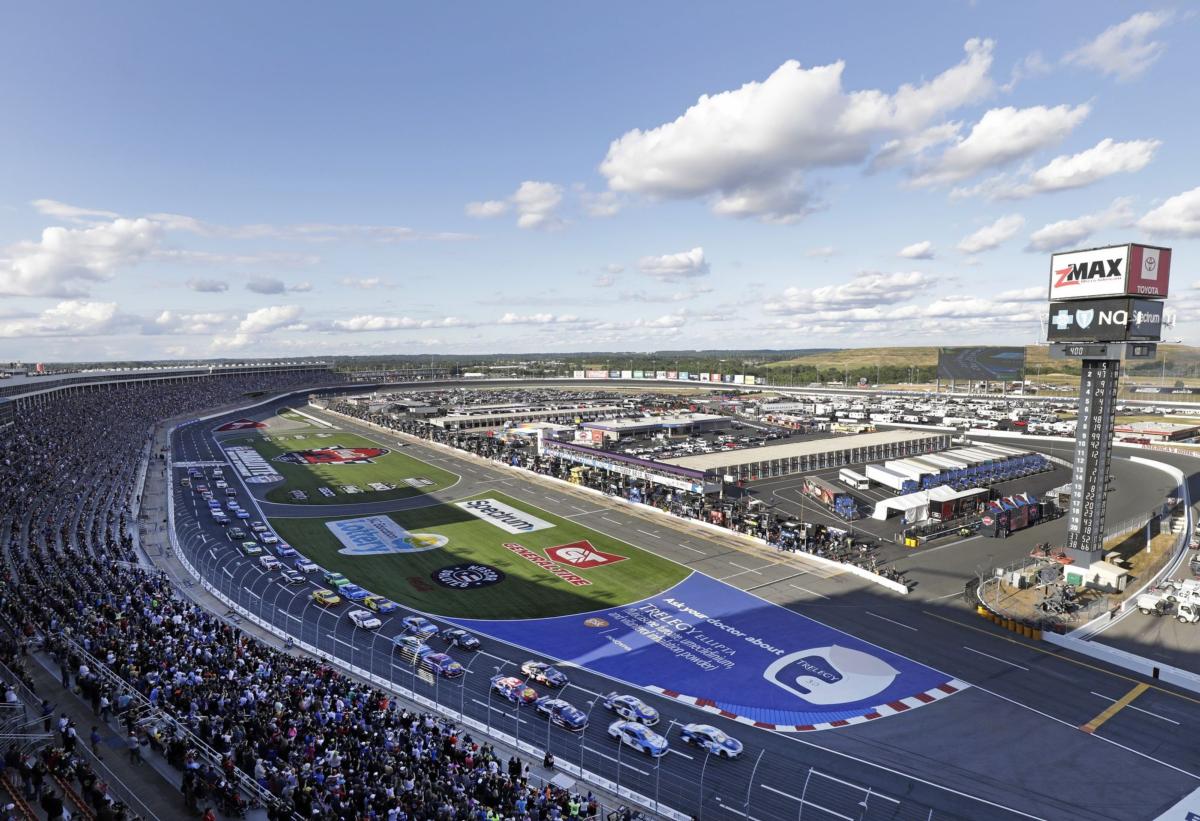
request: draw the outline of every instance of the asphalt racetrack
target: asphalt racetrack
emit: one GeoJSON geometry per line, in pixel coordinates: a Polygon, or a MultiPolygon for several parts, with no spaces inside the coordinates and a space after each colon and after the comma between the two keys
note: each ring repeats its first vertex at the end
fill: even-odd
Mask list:
{"type": "MultiPolygon", "coordinates": [[[[689,523],[631,509],[570,486],[543,480],[433,446],[418,443],[405,449],[414,459],[462,478],[450,488],[403,499],[303,506],[265,501],[266,486],[234,483],[244,503],[251,487],[263,518],[315,518],[394,515],[399,523],[422,507],[467,499],[501,498],[546,521],[570,521],[605,544],[626,545],[675,562],[684,585],[699,583],[712,589],[664,588],[565,616],[571,624],[513,620],[470,623],[485,639],[481,653],[449,650],[470,672],[459,680],[424,679],[394,657],[390,640],[406,610],[387,616],[380,632],[357,631],[346,617],[348,606],[326,610],[312,603],[313,583],[289,586],[238,551],[191,490],[174,485],[176,526],[181,546],[197,569],[248,608],[322,650],[400,682],[475,718],[672,807],[708,818],[930,818],[1014,818],[1133,819],[1154,817],[1200,785],[1200,751],[1191,740],[1200,721],[1197,699],[1156,684],[1091,734],[1079,730],[1138,683],[1127,673],[997,631],[961,604],[962,567],[995,560],[1019,545],[987,540],[985,557],[977,540],[911,559],[915,592],[904,598],[792,554],[777,554],[689,523]],[[614,623],[632,607],[644,621],[621,630],[665,650],[659,639],[680,621],[742,654],[743,672],[756,669],[755,683],[737,688],[746,702],[765,694],[823,708],[899,705],[877,718],[829,719],[820,731],[780,732],[744,723],[746,703],[692,704],[709,674],[668,647],[679,667],[667,667],[642,644],[620,653],[579,615],[614,623]],[[526,658],[561,661],[571,680],[561,695],[591,715],[583,734],[569,733],[489,692],[489,677],[515,673],[526,658]],[[661,759],[645,758],[606,737],[609,715],[597,697],[614,689],[638,694],[659,709],[671,752],[661,759]],[[680,723],[711,722],[746,743],[740,759],[715,761],[679,740],[680,723]],[[790,646],[793,631],[821,640],[813,645],[790,646]],[[714,619],[745,635],[704,629],[714,619]],[[916,683],[894,699],[896,682],[916,683]],[[763,661],[782,661],[769,675],[763,661]]],[[[220,419],[184,426],[172,436],[175,463],[223,462],[213,431],[220,419]]],[[[335,425],[390,450],[398,439],[338,418],[335,425]]],[[[383,574],[365,572],[360,583],[377,591],[383,574]]],[[[1119,458],[1115,468],[1120,489],[1127,476],[1119,458]]],[[[1128,497],[1155,492],[1133,483],[1128,497]]],[[[762,725],[806,723],[759,720],[762,725]]]]}

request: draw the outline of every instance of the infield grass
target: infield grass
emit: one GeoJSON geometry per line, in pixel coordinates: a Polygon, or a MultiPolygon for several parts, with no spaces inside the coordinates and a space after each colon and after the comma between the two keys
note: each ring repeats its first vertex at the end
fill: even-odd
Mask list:
{"type": "Polygon", "coordinates": [[[274,433],[260,433],[221,440],[224,445],[249,445],[256,449],[286,480],[267,491],[266,498],[269,502],[309,505],[347,504],[405,499],[451,486],[460,479],[457,475],[408,455],[393,442],[383,445],[358,435],[339,430],[312,427],[303,430],[274,433]],[[298,464],[276,461],[275,457],[287,452],[331,447],[336,446],[350,448],[385,447],[389,452],[367,463],[347,464],[298,464]],[[397,486],[395,490],[373,491],[369,486],[374,481],[397,486]],[[299,489],[307,493],[307,500],[295,501],[288,493],[299,489]],[[348,495],[341,490],[346,485],[356,486],[364,492],[348,495]],[[429,485],[415,486],[405,483],[409,478],[429,481],[429,485]],[[328,487],[336,492],[329,498],[319,492],[319,487],[328,487]]]}
{"type": "Polygon", "coordinates": [[[547,529],[514,535],[449,503],[384,514],[412,533],[440,534],[449,540],[444,546],[424,551],[361,556],[338,553],[343,546],[325,522],[362,516],[319,518],[271,518],[270,523],[280,537],[326,569],[339,571],[361,586],[418,610],[449,617],[504,619],[538,618],[584,612],[642,599],[674,586],[691,572],[686,567],[547,511],[493,491],[468,498],[490,498],[520,509],[554,525],[547,529]],[[627,557],[621,561],[585,570],[559,564],[591,583],[576,587],[502,546],[505,542],[519,544],[545,558],[545,548],[586,540],[601,551],[627,557]],[[503,571],[505,578],[492,586],[463,590],[445,588],[431,579],[440,568],[465,563],[480,563],[503,571]]]}

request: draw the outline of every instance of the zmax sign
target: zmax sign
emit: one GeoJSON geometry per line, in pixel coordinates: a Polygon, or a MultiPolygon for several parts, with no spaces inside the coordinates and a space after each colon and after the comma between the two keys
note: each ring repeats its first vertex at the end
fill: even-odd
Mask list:
{"type": "Polygon", "coordinates": [[[1116,342],[1134,340],[1157,341],[1161,335],[1163,304],[1157,300],[1127,299],[1099,299],[1051,303],[1047,328],[1047,339],[1051,342],[1116,342]]]}
{"type": "Polygon", "coordinates": [[[1052,255],[1050,277],[1049,300],[1058,300],[1127,295],[1164,299],[1168,294],[1171,250],[1135,244],[1127,244],[1056,254],[1052,255]]]}

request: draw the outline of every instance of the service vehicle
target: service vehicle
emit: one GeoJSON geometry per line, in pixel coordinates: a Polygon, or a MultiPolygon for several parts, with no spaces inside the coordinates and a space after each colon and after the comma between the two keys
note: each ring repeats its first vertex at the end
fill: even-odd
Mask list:
{"type": "Polygon", "coordinates": [[[522,663],[521,670],[523,674],[537,682],[553,687],[562,687],[569,683],[568,676],[548,663],[529,660],[522,663]]]}
{"type": "Polygon", "coordinates": [[[407,634],[419,636],[423,641],[437,634],[438,630],[437,626],[424,617],[418,616],[407,616],[402,619],[402,624],[407,634]]]}
{"type": "Polygon", "coordinates": [[[604,707],[614,712],[623,719],[639,722],[648,726],[652,726],[658,723],[660,716],[657,709],[645,703],[640,699],[631,695],[612,692],[602,697],[602,703],[604,707]]]}
{"type": "Polygon", "coordinates": [[[535,703],[538,697],[537,693],[533,688],[526,685],[524,681],[514,676],[497,675],[490,678],[491,689],[517,705],[525,705],[535,703]]]}
{"type": "Polygon", "coordinates": [[[288,568],[284,568],[281,572],[281,576],[287,584],[295,584],[304,583],[305,579],[304,575],[295,570],[288,568]]]}
{"type": "Polygon", "coordinates": [[[320,567],[309,559],[302,556],[298,556],[293,563],[296,570],[306,574],[321,571],[320,567]]]}
{"type": "Polygon", "coordinates": [[[536,703],[536,710],[547,717],[551,722],[572,732],[580,732],[584,730],[588,723],[587,715],[581,710],[563,699],[544,696],[537,699],[536,703]]]}
{"type": "Polygon", "coordinates": [[[277,555],[283,558],[294,558],[299,555],[297,551],[285,542],[280,541],[275,547],[277,555]]]}
{"type": "Polygon", "coordinates": [[[348,616],[352,623],[358,628],[372,630],[377,629],[383,624],[375,615],[366,610],[358,609],[349,612],[348,616]]]}
{"type": "Polygon", "coordinates": [[[359,586],[352,583],[341,586],[339,592],[346,598],[357,603],[361,602],[369,596],[370,592],[359,586]]]}
{"type": "Polygon", "coordinates": [[[244,554],[248,556],[255,556],[260,555],[264,552],[262,548],[256,541],[248,540],[241,543],[241,549],[244,554]]]}
{"type": "Polygon", "coordinates": [[[339,604],[341,600],[340,596],[332,590],[326,589],[319,589],[312,592],[312,599],[319,605],[327,607],[333,606],[339,604]]]}
{"type": "Polygon", "coordinates": [[[681,729],[681,737],[684,742],[695,745],[713,755],[725,758],[737,758],[743,751],[743,744],[738,740],[728,735],[718,728],[705,724],[686,724],[681,729]]]}
{"type": "Polygon", "coordinates": [[[634,721],[619,719],[610,724],[608,730],[609,735],[620,742],[649,756],[657,758],[662,756],[666,753],[668,746],[667,740],[644,724],[634,721]]]}
{"type": "Polygon", "coordinates": [[[240,526],[234,526],[229,528],[226,532],[227,537],[232,541],[240,541],[245,539],[247,534],[240,526]]]}
{"type": "Polygon", "coordinates": [[[323,572],[323,579],[325,583],[331,586],[339,588],[352,583],[341,572],[327,571],[323,572]]]}
{"type": "Polygon", "coordinates": [[[446,653],[431,653],[422,656],[421,664],[436,675],[447,678],[456,678],[465,674],[465,668],[446,653]]]}
{"type": "Polygon", "coordinates": [[[449,645],[458,647],[465,650],[477,650],[481,645],[480,640],[472,634],[459,628],[450,627],[443,630],[440,634],[440,638],[449,645]]]}
{"type": "Polygon", "coordinates": [[[387,598],[374,594],[365,597],[361,603],[367,608],[381,614],[385,614],[393,612],[398,609],[398,605],[387,598]]]}
{"type": "Polygon", "coordinates": [[[259,563],[263,568],[264,570],[271,571],[279,570],[282,566],[278,559],[269,555],[264,555],[259,558],[259,563]]]}

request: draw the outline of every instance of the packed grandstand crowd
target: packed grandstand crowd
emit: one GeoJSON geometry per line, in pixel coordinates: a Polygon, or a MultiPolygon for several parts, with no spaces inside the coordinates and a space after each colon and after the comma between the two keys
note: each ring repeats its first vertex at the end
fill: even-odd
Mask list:
{"type": "MultiPolygon", "coordinates": [[[[516,759],[501,760],[492,747],[431,716],[410,712],[384,692],[365,686],[320,661],[272,649],[183,597],[163,575],[137,566],[133,537],[138,468],[155,422],[232,403],[249,392],[297,387],[292,377],[234,377],[176,386],[146,384],[65,396],[17,414],[15,425],[0,433],[0,656],[17,686],[32,684],[27,668],[54,660],[63,683],[91,705],[98,725],[120,738],[132,764],[153,750],[180,773],[180,815],[237,817],[259,802],[270,817],[381,821],[593,818],[597,799],[532,783],[527,765],[516,759]]],[[[40,803],[47,818],[63,817],[63,796],[70,796],[96,819],[137,818],[106,786],[83,754],[81,731],[49,706],[66,694],[38,692],[48,745],[8,749],[0,776],[13,800],[40,803]]]]}

